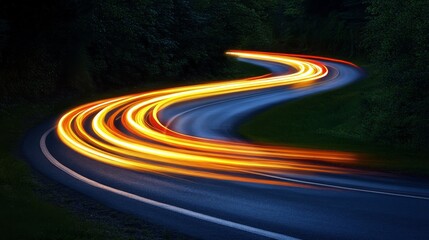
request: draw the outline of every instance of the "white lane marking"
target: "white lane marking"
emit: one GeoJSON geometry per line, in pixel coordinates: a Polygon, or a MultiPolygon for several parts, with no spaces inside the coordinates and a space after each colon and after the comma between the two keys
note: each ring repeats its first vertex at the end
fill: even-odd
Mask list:
{"type": "Polygon", "coordinates": [[[81,175],[60,163],[49,151],[46,144],[46,138],[55,128],[55,126],[44,133],[41,138],[39,143],[43,154],[53,165],[74,178],[94,187],[108,191],[131,199],[167,210],[209,222],[232,228],[254,234],[272,239],[287,240],[293,240],[298,239],[293,237],[273,232],[261,229],[238,223],[226,220],[201,213],[164,203],[153,200],[105,185],[81,175]]]}
{"type": "MultiPolygon", "coordinates": [[[[318,186],[344,190],[362,192],[368,193],[385,195],[392,196],[409,198],[425,200],[429,200],[429,197],[420,196],[390,192],[364,189],[342,186],[315,182],[296,179],[283,177],[274,175],[260,173],[258,172],[250,172],[249,173],[267,177],[286,181],[291,182],[302,183],[302,184],[318,186]]],[[[246,98],[248,96],[240,96],[224,100],[212,102],[192,108],[182,112],[175,115],[167,122],[166,126],[167,128],[178,118],[190,112],[206,107],[213,105],[229,102],[234,100],[246,98]]],[[[339,75],[339,71],[334,68],[333,66],[330,67],[336,70],[334,76],[328,79],[335,79],[339,75]]],[[[263,96],[266,92],[256,93],[251,96],[263,96]]],[[[318,84],[323,84],[322,82],[318,84]]]]}
{"type": "Polygon", "coordinates": [[[420,196],[390,192],[372,190],[357,188],[328,184],[315,182],[296,179],[292,178],[284,177],[273,175],[256,172],[253,172],[249,171],[249,173],[262,176],[281,180],[309,185],[332,188],[337,189],[352,191],[362,192],[376,194],[393,196],[398,197],[412,198],[414,199],[429,200],[429,197],[420,196]]]}

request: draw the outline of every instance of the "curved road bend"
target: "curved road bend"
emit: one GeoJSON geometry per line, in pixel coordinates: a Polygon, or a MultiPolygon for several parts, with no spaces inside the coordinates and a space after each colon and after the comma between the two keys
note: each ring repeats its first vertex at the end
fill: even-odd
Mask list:
{"type": "MultiPolygon", "coordinates": [[[[27,136],[23,145],[23,152],[33,167],[60,183],[85,194],[115,209],[140,217],[201,239],[415,239],[429,239],[429,184],[402,179],[392,175],[355,170],[351,167],[336,167],[327,160],[292,159],[289,164],[298,164],[302,161],[309,161],[305,170],[276,171],[250,170],[224,176],[238,176],[240,180],[221,180],[209,177],[133,170],[96,161],[73,150],[60,139],[56,131],[57,120],[52,120],[32,130],[27,136]]],[[[249,115],[274,104],[341,87],[363,77],[360,69],[346,63],[316,59],[328,69],[328,73],[308,86],[286,85],[235,93],[224,94],[171,104],[158,113],[160,123],[176,133],[203,139],[212,139],[239,145],[244,142],[235,132],[236,126],[249,115]]],[[[268,61],[242,59],[248,62],[266,67],[273,72],[271,78],[296,73],[291,66],[268,61]]],[[[121,131],[133,135],[126,126],[122,126],[120,114],[113,123],[121,131]]],[[[87,120],[84,127],[92,134],[91,123],[87,120]]]]}

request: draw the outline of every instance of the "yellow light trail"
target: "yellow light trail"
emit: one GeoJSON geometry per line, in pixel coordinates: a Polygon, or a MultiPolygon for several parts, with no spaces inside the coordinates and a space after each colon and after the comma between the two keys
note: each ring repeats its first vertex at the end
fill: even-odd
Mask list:
{"type": "Polygon", "coordinates": [[[102,100],[77,107],[64,114],[60,119],[57,126],[57,135],[67,146],[88,158],[119,167],[140,171],[179,176],[185,176],[268,184],[288,185],[280,180],[267,180],[254,173],[279,173],[302,172],[306,173],[329,172],[342,172],[342,168],[334,167],[335,162],[345,164],[354,162],[356,156],[350,153],[292,148],[208,139],[191,136],[174,131],[160,121],[159,116],[161,111],[175,104],[228,94],[285,86],[311,85],[328,75],[329,70],[320,60],[335,61],[355,66],[343,61],[312,56],[307,56],[245,51],[228,51],[228,55],[241,58],[266,61],[289,66],[293,69],[292,73],[278,76],[266,75],[258,77],[172,88],[102,100]]]}

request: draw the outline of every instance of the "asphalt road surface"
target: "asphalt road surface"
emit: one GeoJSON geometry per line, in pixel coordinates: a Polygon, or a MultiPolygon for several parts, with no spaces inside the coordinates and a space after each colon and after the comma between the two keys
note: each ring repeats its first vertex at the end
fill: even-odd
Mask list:
{"type": "MultiPolygon", "coordinates": [[[[72,149],[60,139],[56,131],[57,119],[52,119],[30,131],[24,141],[22,149],[28,161],[34,168],[58,182],[87,195],[108,206],[201,239],[429,239],[429,183],[384,173],[359,170],[347,167],[338,171],[303,172],[295,171],[252,172],[252,179],[278,181],[285,184],[266,184],[258,182],[226,180],[177,174],[163,174],[120,167],[94,160],[72,149]]],[[[159,121],[173,131],[203,139],[215,139],[228,142],[232,145],[246,142],[235,131],[239,123],[261,110],[278,103],[341,87],[359,79],[363,76],[362,70],[347,64],[326,60],[320,60],[330,72],[314,84],[302,87],[288,86],[279,86],[242,92],[218,95],[172,104],[159,112],[159,121]]],[[[268,61],[242,60],[266,67],[274,73],[270,77],[286,75],[292,72],[290,66],[268,61]]],[[[330,165],[326,163],[314,162],[313,165],[330,165]]],[[[121,123],[118,117],[116,124],[121,129],[121,123]]],[[[90,120],[84,127],[91,128],[90,120]]]]}

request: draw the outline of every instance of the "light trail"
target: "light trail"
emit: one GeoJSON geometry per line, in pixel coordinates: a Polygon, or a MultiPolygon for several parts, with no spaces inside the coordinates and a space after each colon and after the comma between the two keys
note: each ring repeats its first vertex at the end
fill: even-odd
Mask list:
{"type": "Polygon", "coordinates": [[[354,163],[358,156],[350,153],[292,148],[199,138],[174,131],[160,121],[159,117],[162,110],[177,104],[228,94],[247,92],[285,86],[309,86],[316,84],[329,74],[329,69],[319,60],[327,60],[357,66],[343,61],[310,56],[241,51],[229,51],[228,55],[241,58],[271,62],[286,65],[294,70],[290,73],[278,76],[266,75],[251,78],[181,87],[130,95],[103,100],[83,105],[71,110],[62,116],[57,125],[57,135],[66,145],[77,152],[91,159],[115,166],[139,171],[163,174],[255,183],[285,185],[292,184],[278,179],[263,178],[260,173],[288,173],[292,172],[313,173],[342,173],[344,169],[333,166],[338,163],[345,164],[354,163]]]}

